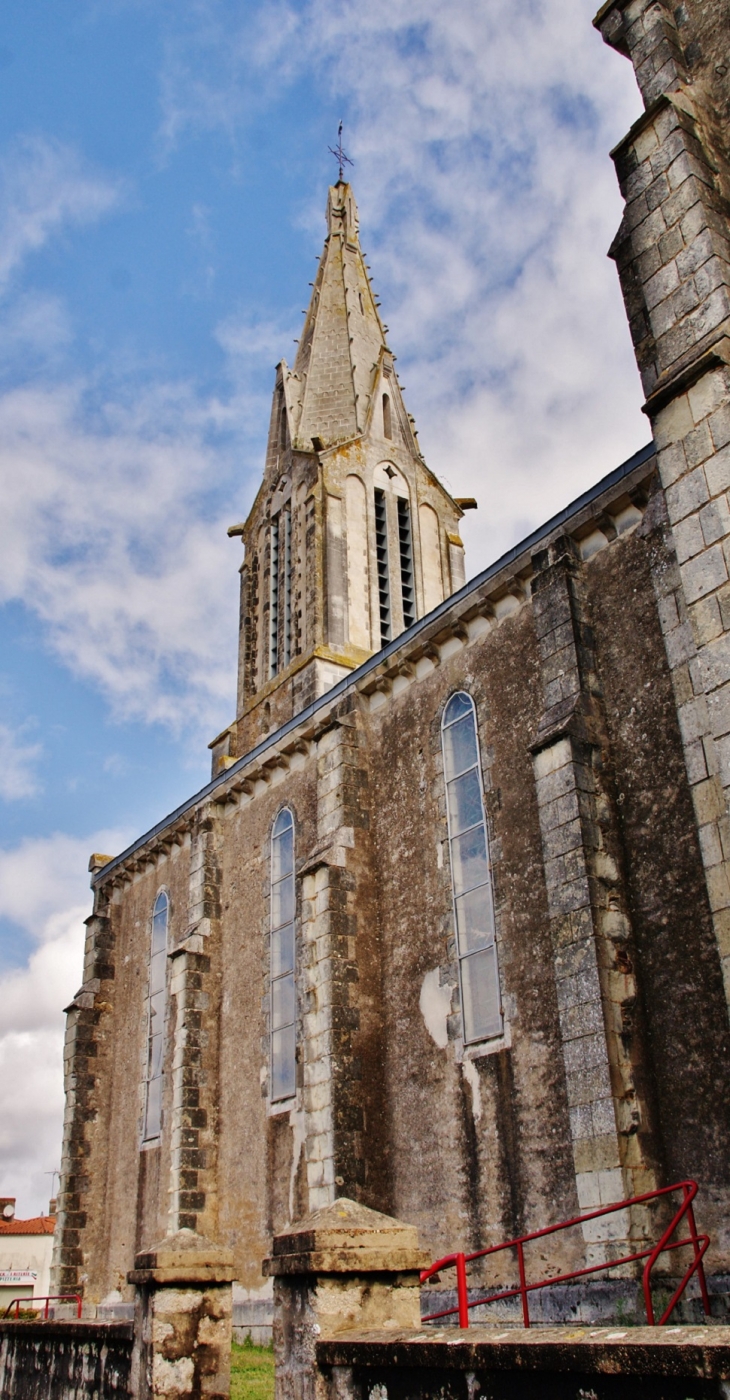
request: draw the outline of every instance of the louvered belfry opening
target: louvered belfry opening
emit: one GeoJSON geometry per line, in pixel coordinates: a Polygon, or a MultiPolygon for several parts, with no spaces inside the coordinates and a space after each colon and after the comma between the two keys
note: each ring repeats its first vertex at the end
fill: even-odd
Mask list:
{"type": "Polygon", "coordinates": [[[375,507],[375,525],[380,621],[380,640],[382,646],[391,639],[391,612],[387,538],[387,517],[385,492],[377,488],[374,493],[375,507]]]}
{"type": "Polygon", "coordinates": [[[269,676],[274,677],[279,671],[278,642],[279,618],[279,520],[278,516],[271,522],[270,545],[270,605],[269,628],[269,676]]]}
{"type": "Polygon", "coordinates": [[[412,536],[410,510],[408,501],[401,497],[397,498],[401,578],[403,617],[404,628],[410,627],[416,619],[414,585],[412,536]]]}

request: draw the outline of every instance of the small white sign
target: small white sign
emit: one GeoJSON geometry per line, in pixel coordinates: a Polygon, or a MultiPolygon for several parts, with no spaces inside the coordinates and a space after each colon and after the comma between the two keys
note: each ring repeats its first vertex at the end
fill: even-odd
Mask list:
{"type": "Polygon", "coordinates": [[[15,1286],[30,1286],[34,1285],[37,1279],[37,1272],[29,1270],[4,1270],[0,1269],[0,1287],[15,1286]]]}

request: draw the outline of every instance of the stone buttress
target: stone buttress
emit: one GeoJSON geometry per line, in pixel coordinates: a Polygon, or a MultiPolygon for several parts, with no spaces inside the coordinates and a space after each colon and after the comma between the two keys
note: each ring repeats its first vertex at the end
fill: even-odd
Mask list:
{"type": "Polygon", "coordinates": [[[659,603],[677,702],[716,935],[730,1002],[730,640],[730,263],[728,116],[730,112],[730,13],[722,0],[687,0],[676,7],[661,0],[608,0],[594,20],[606,42],[632,61],[646,110],[612,154],[627,207],[610,254],[617,264],[654,439],[679,568],[679,589],[664,591],[659,603]]]}

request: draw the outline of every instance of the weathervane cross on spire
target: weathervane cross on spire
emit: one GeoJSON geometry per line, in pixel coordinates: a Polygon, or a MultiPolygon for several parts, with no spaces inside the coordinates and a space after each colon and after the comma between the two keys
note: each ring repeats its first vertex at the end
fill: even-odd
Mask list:
{"type": "Polygon", "coordinates": [[[342,141],[343,121],[340,119],[338,130],[338,144],[337,148],[328,147],[331,154],[337,159],[339,167],[339,181],[343,181],[343,172],[345,164],[353,165],[353,161],[348,157],[343,148],[342,141]]]}

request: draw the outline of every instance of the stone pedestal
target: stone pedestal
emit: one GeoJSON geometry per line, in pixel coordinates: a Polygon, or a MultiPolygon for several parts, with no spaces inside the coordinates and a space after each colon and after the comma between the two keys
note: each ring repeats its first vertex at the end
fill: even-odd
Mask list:
{"type": "Polygon", "coordinates": [[[128,1274],[128,1281],[136,1286],[134,1359],[130,1389],[135,1400],[147,1400],[164,1396],[166,1400],[229,1400],[231,1363],[233,1255],[186,1228],[136,1257],[134,1270],[128,1274]]]}
{"type": "Polygon", "coordinates": [[[352,1330],[376,1329],[385,1332],[420,1327],[420,1271],[429,1261],[419,1250],[417,1229],[343,1198],[309,1216],[274,1239],[272,1256],[264,1262],[264,1272],[274,1278],[274,1346],[276,1365],[276,1400],[323,1400],[329,1390],[325,1379],[317,1368],[315,1349],[318,1340],[333,1338],[352,1330]]]}

